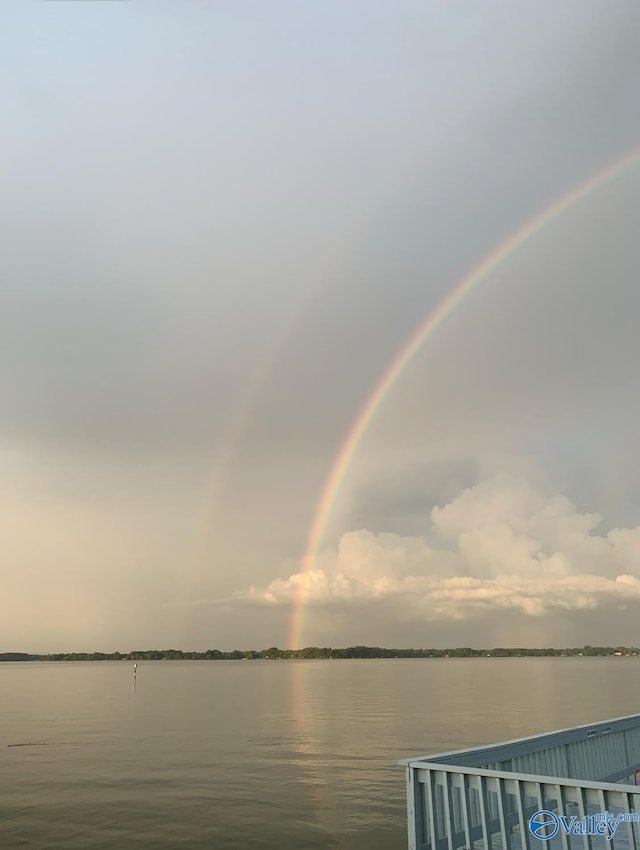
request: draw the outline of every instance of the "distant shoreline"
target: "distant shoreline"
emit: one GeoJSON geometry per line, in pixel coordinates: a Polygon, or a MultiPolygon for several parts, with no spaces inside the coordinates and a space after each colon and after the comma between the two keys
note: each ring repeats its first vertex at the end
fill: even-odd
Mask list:
{"type": "Polygon", "coordinates": [[[138,650],[125,653],[115,652],[111,653],[93,652],[38,654],[14,652],[0,653],[0,662],[49,661],[140,661],[147,660],[160,661],[191,660],[277,660],[322,659],[328,660],[399,658],[429,658],[436,659],[449,658],[562,657],[640,657],[640,649],[636,647],[585,646],[577,648],[508,648],[476,649],[465,647],[442,649],[388,649],[379,647],[355,646],[345,648],[309,647],[297,650],[286,650],[275,647],[262,650],[234,650],[230,651],[208,650],[200,652],[171,649],[163,650],[138,650]]]}

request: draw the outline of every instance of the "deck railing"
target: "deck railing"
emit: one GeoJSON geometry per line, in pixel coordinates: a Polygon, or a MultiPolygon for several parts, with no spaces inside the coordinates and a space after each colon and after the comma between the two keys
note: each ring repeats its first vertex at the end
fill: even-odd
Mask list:
{"type": "Polygon", "coordinates": [[[633,786],[634,773],[640,766],[640,714],[606,722],[573,728],[489,746],[403,760],[406,771],[409,850],[587,850],[640,850],[640,787],[633,786]]]}

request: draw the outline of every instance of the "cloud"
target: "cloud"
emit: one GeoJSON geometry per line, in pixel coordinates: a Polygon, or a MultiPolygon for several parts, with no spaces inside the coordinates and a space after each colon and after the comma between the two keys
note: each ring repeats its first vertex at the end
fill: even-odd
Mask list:
{"type": "Polygon", "coordinates": [[[336,548],[322,552],[309,572],[299,569],[285,578],[276,578],[263,587],[252,587],[220,602],[229,605],[291,606],[302,598],[306,605],[324,608],[381,604],[392,607],[396,616],[427,622],[464,620],[507,610],[538,618],[553,612],[588,611],[640,600],[640,547],[640,528],[613,529],[603,536],[596,533],[602,517],[594,513],[583,513],[564,495],[547,496],[525,479],[508,475],[497,475],[463,491],[445,506],[433,508],[425,535],[410,537],[361,529],[343,534],[336,548]]]}

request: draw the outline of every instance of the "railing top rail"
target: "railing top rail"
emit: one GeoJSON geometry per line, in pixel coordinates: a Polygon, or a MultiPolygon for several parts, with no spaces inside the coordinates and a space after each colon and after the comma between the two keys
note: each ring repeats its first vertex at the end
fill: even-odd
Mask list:
{"type": "Polygon", "coordinates": [[[540,784],[587,789],[621,792],[640,796],[640,786],[616,783],[574,779],[552,776],[538,775],[508,771],[500,771],[483,768],[472,768],[438,762],[432,762],[404,760],[402,764],[410,768],[421,770],[434,770],[449,773],[480,776],[489,778],[508,779],[524,782],[532,782],[540,784]]]}
{"type": "Polygon", "coordinates": [[[512,758],[561,746],[577,741],[597,739],[606,734],[614,733],[640,727],[640,714],[626,716],[610,720],[568,728],[493,744],[400,760],[398,763],[405,766],[419,767],[421,763],[454,765],[470,768],[478,768],[484,764],[505,761],[512,758]]]}

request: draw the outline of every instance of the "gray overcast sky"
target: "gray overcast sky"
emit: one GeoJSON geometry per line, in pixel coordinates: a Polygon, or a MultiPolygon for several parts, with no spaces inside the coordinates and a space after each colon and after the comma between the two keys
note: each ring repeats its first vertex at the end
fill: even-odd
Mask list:
{"type": "Polygon", "coordinates": [[[177,647],[202,649],[284,645],[291,639],[294,602],[308,585],[298,638],[304,644],[445,645],[635,643],[640,590],[640,504],[638,364],[640,166],[623,171],[520,248],[467,297],[423,348],[389,394],[355,454],[335,503],[310,577],[302,574],[302,555],[323,486],[350,428],[390,361],[419,324],[479,260],[550,203],[640,146],[638,4],[634,2],[375,2],[210,2],[135,0],[128,2],[6,2],[0,11],[1,194],[0,359],[1,650],[40,651],[177,647]]]}

